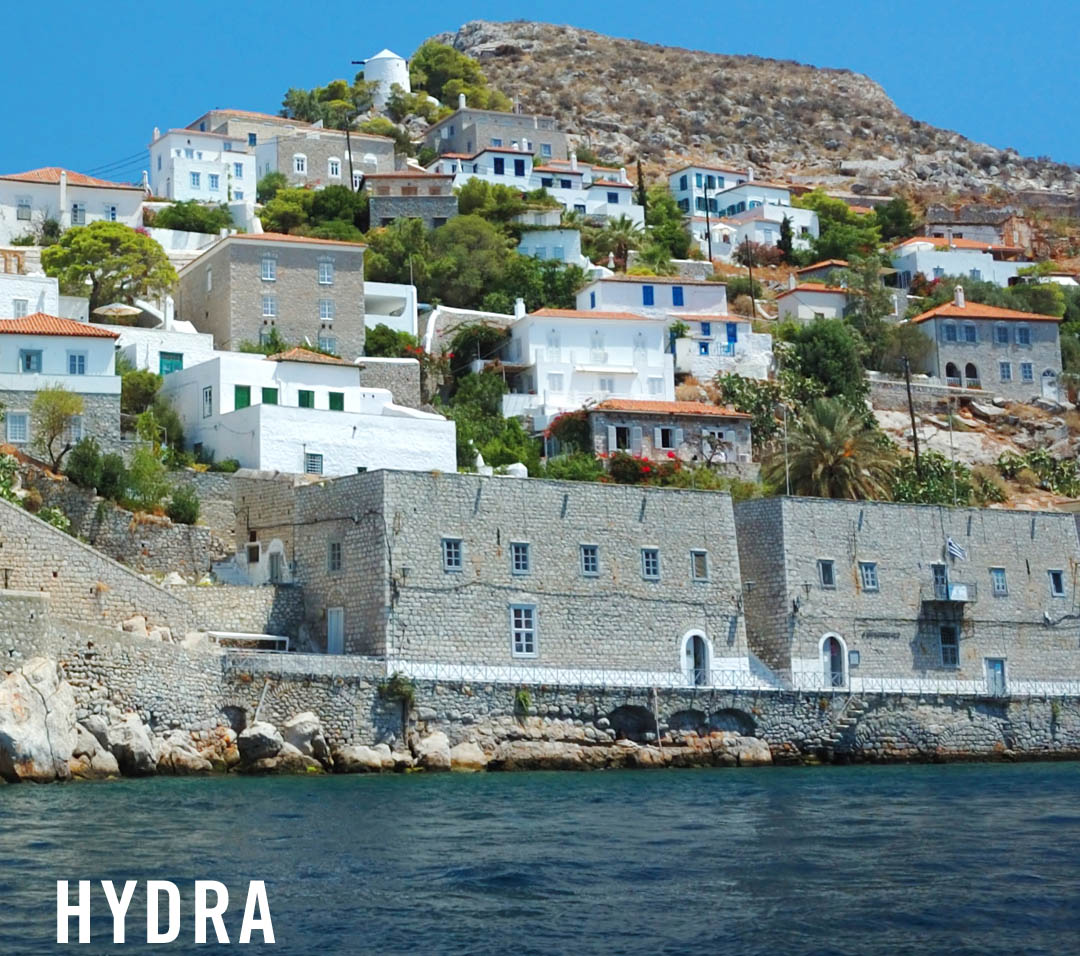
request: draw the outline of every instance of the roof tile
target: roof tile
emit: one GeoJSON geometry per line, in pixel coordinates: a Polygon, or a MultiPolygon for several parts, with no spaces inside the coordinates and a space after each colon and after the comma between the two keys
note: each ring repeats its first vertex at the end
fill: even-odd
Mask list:
{"type": "Polygon", "coordinates": [[[0,319],[0,333],[9,334],[26,334],[55,336],[92,337],[116,339],[119,334],[102,327],[69,319],[37,312],[18,318],[0,319]]]}
{"type": "Polygon", "coordinates": [[[608,399],[592,407],[591,411],[620,411],[644,414],[659,414],[750,419],[751,415],[736,411],[732,408],[691,401],[659,401],[620,399],[608,399]]]}

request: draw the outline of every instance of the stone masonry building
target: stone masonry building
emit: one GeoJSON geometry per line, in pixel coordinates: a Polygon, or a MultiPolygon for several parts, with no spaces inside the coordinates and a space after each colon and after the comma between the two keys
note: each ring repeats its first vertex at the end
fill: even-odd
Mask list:
{"type": "Polygon", "coordinates": [[[364,184],[370,198],[370,222],[372,226],[385,226],[400,218],[420,218],[428,228],[438,228],[458,213],[458,199],[454,192],[452,176],[433,174],[420,171],[395,172],[367,175],[364,184]]]}
{"type": "Polygon", "coordinates": [[[1080,678],[1077,577],[1078,569],[1077,528],[1072,514],[961,508],[801,498],[777,498],[739,502],[735,515],[749,646],[774,670],[799,689],[845,689],[854,692],[1048,693],[1059,682],[1080,678]]]}
{"type": "Polygon", "coordinates": [[[418,677],[446,675],[464,679],[512,679],[517,672],[540,673],[554,681],[669,686],[702,685],[763,686],[746,648],[739,596],[739,570],[730,497],[718,493],[451,474],[378,471],[295,487],[295,479],[253,474],[234,478],[238,555],[257,563],[273,552],[304,592],[308,631],[315,645],[333,652],[386,657],[389,667],[418,677]]]}
{"type": "Polygon", "coordinates": [[[180,271],[177,316],[191,322],[198,331],[212,333],[216,349],[235,351],[242,342],[258,343],[275,329],[286,343],[324,348],[350,360],[363,355],[365,338],[363,244],[271,233],[227,236],[180,271]]]}
{"type": "Polygon", "coordinates": [[[460,99],[458,110],[426,129],[423,142],[440,154],[449,153],[473,154],[487,147],[517,148],[526,153],[546,159],[568,160],[568,142],[566,134],[557,128],[554,117],[468,108],[460,99]]]}

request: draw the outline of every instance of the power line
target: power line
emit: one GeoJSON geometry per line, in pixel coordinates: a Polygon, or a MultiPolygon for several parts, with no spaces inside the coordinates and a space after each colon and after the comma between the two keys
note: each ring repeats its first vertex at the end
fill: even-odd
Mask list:
{"type": "Polygon", "coordinates": [[[107,171],[115,167],[120,167],[141,159],[147,156],[145,149],[129,155],[92,168],[87,171],[88,175],[107,171]]]}

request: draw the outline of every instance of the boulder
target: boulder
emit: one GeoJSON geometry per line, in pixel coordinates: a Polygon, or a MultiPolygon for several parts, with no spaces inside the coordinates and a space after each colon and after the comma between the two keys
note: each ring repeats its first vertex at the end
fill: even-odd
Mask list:
{"type": "Polygon", "coordinates": [[[170,732],[160,741],[157,765],[158,772],[179,775],[184,775],[211,772],[214,768],[212,762],[199,753],[190,735],[183,731],[175,730],[170,732]]]}
{"type": "Polygon", "coordinates": [[[74,696],[69,685],[59,679],[56,662],[45,658],[34,658],[0,682],[0,777],[13,782],[22,780],[40,782],[69,778],[71,772],[69,765],[77,740],[74,696]]]}
{"type": "Polygon", "coordinates": [[[240,757],[243,762],[248,763],[276,756],[282,748],[284,741],[282,736],[272,724],[261,721],[257,721],[240,733],[236,739],[240,757]]]}
{"type": "Polygon", "coordinates": [[[301,753],[314,758],[327,765],[331,763],[329,748],[326,742],[320,719],[313,712],[307,711],[293,716],[282,726],[282,736],[285,741],[298,749],[301,753]]]}
{"type": "Polygon", "coordinates": [[[449,750],[451,770],[466,772],[473,772],[485,770],[489,759],[479,745],[474,742],[469,741],[460,743],[449,750]]]}
{"type": "Polygon", "coordinates": [[[93,714],[88,716],[81,722],[81,726],[91,734],[98,742],[101,748],[107,750],[108,748],[108,721],[102,716],[98,714],[93,714]]]}
{"type": "Polygon", "coordinates": [[[993,405],[989,405],[973,402],[969,406],[975,417],[985,420],[996,420],[1007,414],[1005,409],[993,405]]]}
{"type": "Polygon", "coordinates": [[[379,773],[384,769],[382,755],[372,748],[365,746],[345,746],[334,752],[333,763],[335,771],[342,773],[379,773]]]}
{"type": "Polygon", "coordinates": [[[445,733],[437,731],[419,740],[416,745],[416,752],[417,762],[423,769],[433,771],[443,771],[451,769],[451,761],[449,741],[445,733]]]}
{"type": "MultiPolygon", "coordinates": [[[[584,769],[591,764],[585,758],[584,749],[580,744],[548,741],[522,740],[505,741],[498,746],[490,759],[490,764],[494,767],[505,770],[563,770],[584,769]]],[[[591,750],[601,748],[587,748],[591,750]]]]}
{"type": "Polygon", "coordinates": [[[282,742],[278,751],[272,756],[266,756],[244,764],[241,768],[242,772],[248,774],[294,774],[321,773],[325,770],[318,761],[301,753],[295,746],[282,742]]]}
{"type": "Polygon", "coordinates": [[[170,628],[162,626],[151,628],[148,632],[147,636],[149,640],[169,643],[173,642],[170,628]]]}
{"type": "Polygon", "coordinates": [[[76,725],[76,742],[69,765],[72,776],[84,779],[96,779],[119,775],[119,769],[116,759],[84,725],[76,725]]]}
{"type": "Polygon", "coordinates": [[[384,743],[380,743],[371,748],[380,758],[382,762],[382,768],[385,770],[395,770],[395,758],[389,746],[384,743]]]}
{"type": "Polygon", "coordinates": [[[150,735],[137,714],[130,712],[123,715],[120,720],[109,724],[107,728],[107,747],[115,758],[121,772],[128,776],[139,776],[152,775],[156,769],[156,758],[150,735]]]}
{"type": "Polygon", "coordinates": [[[398,752],[396,751],[392,753],[393,769],[397,772],[404,772],[412,769],[416,766],[416,761],[412,754],[408,752],[398,752]]]}
{"type": "Polygon", "coordinates": [[[770,749],[766,741],[755,737],[740,737],[734,751],[739,766],[756,766],[769,765],[773,763],[770,749]]]}
{"type": "Polygon", "coordinates": [[[146,618],[139,614],[127,619],[121,623],[121,629],[125,632],[141,637],[146,637],[148,633],[146,618]]]}

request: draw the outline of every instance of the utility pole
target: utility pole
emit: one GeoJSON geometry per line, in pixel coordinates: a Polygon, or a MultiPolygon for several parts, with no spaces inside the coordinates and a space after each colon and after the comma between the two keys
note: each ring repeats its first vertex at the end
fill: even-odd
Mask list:
{"type": "Polygon", "coordinates": [[[912,432],[916,470],[917,476],[921,482],[922,477],[919,447],[912,394],[910,374],[910,366],[908,357],[905,355],[903,359],[907,396],[912,432]]]}
{"type": "Polygon", "coordinates": [[[705,195],[705,206],[706,232],[708,255],[708,259],[711,265],[713,260],[711,238],[711,224],[709,208],[708,177],[706,173],[703,180],[705,195]]]}
{"type": "Polygon", "coordinates": [[[752,318],[757,318],[756,309],[756,298],[754,294],[754,283],[752,269],[752,252],[750,246],[750,239],[748,233],[745,238],[746,259],[749,276],[749,290],[752,303],[752,318]]]}

